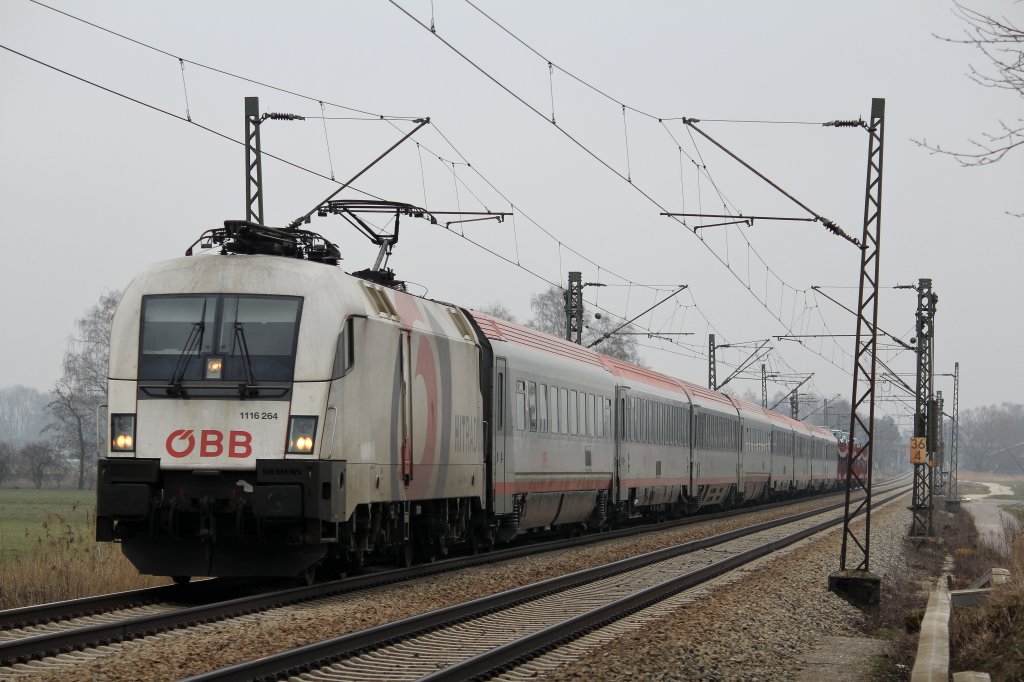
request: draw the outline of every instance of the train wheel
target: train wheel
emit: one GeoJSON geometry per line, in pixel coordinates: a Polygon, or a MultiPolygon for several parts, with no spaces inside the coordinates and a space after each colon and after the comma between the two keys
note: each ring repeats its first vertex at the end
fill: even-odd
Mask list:
{"type": "Polygon", "coordinates": [[[185,575],[178,575],[174,576],[171,576],[173,582],[177,585],[186,585],[191,581],[191,576],[185,575]]]}
{"type": "Polygon", "coordinates": [[[396,563],[399,568],[407,568],[413,565],[413,547],[411,539],[396,546],[396,563]]]}
{"type": "Polygon", "coordinates": [[[315,581],[317,570],[317,566],[315,565],[304,570],[296,576],[295,581],[299,587],[304,587],[312,586],[315,581]]]}

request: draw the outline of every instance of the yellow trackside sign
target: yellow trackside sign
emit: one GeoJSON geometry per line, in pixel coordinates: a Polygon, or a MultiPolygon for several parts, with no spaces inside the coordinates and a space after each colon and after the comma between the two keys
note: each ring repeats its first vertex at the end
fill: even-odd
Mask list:
{"type": "Polygon", "coordinates": [[[926,444],[926,437],[912,437],[910,443],[910,462],[915,465],[927,463],[926,444]]]}

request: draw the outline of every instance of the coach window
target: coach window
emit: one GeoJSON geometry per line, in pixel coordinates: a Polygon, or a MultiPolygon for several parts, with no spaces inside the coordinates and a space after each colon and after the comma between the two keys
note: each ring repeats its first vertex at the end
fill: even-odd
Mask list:
{"type": "Polygon", "coordinates": [[[549,390],[549,408],[550,412],[549,423],[549,429],[551,433],[555,434],[559,433],[558,407],[558,388],[552,385],[549,390]]]}
{"type": "Polygon", "coordinates": [[[559,405],[558,409],[559,415],[560,433],[566,435],[569,433],[568,410],[568,389],[564,388],[559,388],[559,405]]]}
{"type": "Polygon", "coordinates": [[[521,381],[516,381],[516,412],[517,416],[516,425],[518,430],[524,430],[526,426],[526,405],[525,382],[521,381]]]}
{"type": "Polygon", "coordinates": [[[592,437],[597,434],[597,430],[594,426],[594,393],[587,393],[587,435],[592,437]]]}
{"type": "Polygon", "coordinates": [[[539,388],[538,397],[539,427],[539,431],[546,433],[548,430],[548,416],[547,393],[547,385],[541,384],[539,388]]]}
{"type": "Polygon", "coordinates": [[[667,443],[667,422],[664,403],[658,403],[659,417],[659,443],[663,445],[667,443]]]}
{"type": "Polygon", "coordinates": [[[577,410],[578,406],[577,399],[577,393],[574,389],[569,392],[568,414],[569,426],[569,435],[577,435],[577,418],[578,414],[577,410]]]}
{"type": "Polygon", "coordinates": [[[581,391],[577,396],[580,406],[580,435],[587,435],[587,394],[581,391]]]}
{"type": "Polygon", "coordinates": [[[536,382],[530,381],[528,384],[528,407],[529,429],[531,431],[537,431],[538,418],[537,411],[537,386],[536,382]]]}

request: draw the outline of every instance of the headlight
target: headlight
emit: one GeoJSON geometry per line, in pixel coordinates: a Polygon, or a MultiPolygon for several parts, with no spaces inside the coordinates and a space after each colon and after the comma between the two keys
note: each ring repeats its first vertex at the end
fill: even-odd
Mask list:
{"type": "Polygon", "coordinates": [[[288,442],[286,452],[290,454],[310,454],[314,448],[317,424],[317,416],[291,416],[289,424],[288,442]]]}
{"type": "Polygon", "coordinates": [[[206,362],[205,379],[221,379],[223,366],[223,359],[219,357],[208,357],[206,362]]]}
{"type": "Polygon", "coordinates": [[[135,448],[134,442],[135,430],[135,414],[112,414],[110,431],[111,437],[111,450],[119,452],[134,452],[135,448]]]}

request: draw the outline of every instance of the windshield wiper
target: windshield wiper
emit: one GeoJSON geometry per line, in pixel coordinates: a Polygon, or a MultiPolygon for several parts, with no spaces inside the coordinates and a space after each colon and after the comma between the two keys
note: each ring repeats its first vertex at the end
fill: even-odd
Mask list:
{"type": "Polygon", "coordinates": [[[243,324],[239,322],[234,322],[234,339],[241,356],[245,370],[246,382],[239,385],[239,392],[242,397],[259,395],[259,391],[256,385],[251,357],[248,350],[243,324]]]}
{"type": "Polygon", "coordinates": [[[168,388],[168,394],[184,397],[187,395],[182,385],[182,380],[194,353],[198,356],[198,350],[201,344],[204,327],[204,323],[200,321],[194,323],[182,351],[178,358],[168,388]]]}

